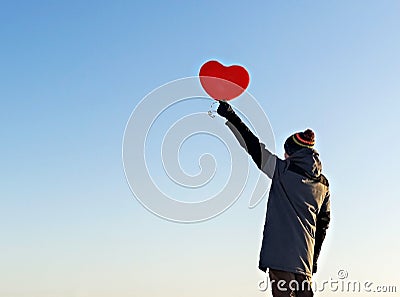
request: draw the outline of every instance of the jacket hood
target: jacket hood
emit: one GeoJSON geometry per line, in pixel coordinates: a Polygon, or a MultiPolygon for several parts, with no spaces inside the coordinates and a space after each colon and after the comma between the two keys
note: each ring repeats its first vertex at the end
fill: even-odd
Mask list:
{"type": "Polygon", "coordinates": [[[312,177],[317,177],[321,174],[322,170],[322,164],[319,158],[319,154],[315,149],[305,148],[304,148],[297,151],[291,155],[288,159],[292,164],[292,162],[296,165],[301,168],[308,174],[312,177]]]}

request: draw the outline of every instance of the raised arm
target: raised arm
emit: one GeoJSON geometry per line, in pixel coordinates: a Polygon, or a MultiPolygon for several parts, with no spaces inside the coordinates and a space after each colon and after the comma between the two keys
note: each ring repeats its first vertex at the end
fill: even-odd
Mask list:
{"type": "Polygon", "coordinates": [[[218,106],[217,112],[219,115],[227,119],[226,125],[228,126],[238,140],[240,144],[248,153],[252,158],[258,168],[268,175],[271,179],[273,177],[275,165],[277,157],[271,153],[268,149],[266,149],[264,144],[259,142],[259,140],[241,120],[236,114],[232,108],[228,103],[224,101],[220,101],[219,108],[218,106]]]}

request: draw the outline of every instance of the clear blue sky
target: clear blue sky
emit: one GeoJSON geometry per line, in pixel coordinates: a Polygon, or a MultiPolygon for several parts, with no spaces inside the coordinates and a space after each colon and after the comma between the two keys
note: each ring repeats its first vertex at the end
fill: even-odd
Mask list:
{"type": "MultiPolygon", "coordinates": [[[[349,1],[332,1],[69,1],[0,1],[0,134],[1,138],[0,205],[0,297],[145,296],[265,296],[255,287],[262,274],[257,269],[258,254],[265,209],[265,201],[252,211],[247,208],[248,199],[244,197],[223,215],[204,223],[184,225],[165,221],[147,211],[133,197],[125,180],[121,158],[122,138],[126,122],[135,105],[151,90],[174,79],[196,75],[202,62],[216,58],[227,64],[241,63],[249,69],[251,77],[249,90],[259,101],[269,118],[275,134],[278,154],[282,155],[282,143],[289,134],[310,127],[317,133],[317,148],[321,154],[325,172],[332,184],[332,225],[323,248],[317,280],[334,277],[339,269],[346,269],[351,279],[370,280],[377,284],[395,284],[400,291],[398,275],[400,244],[398,214],[400,199],[397,187],[400,164],[398,156],[400,96],[400,1],[349,1]]],[[[324,291],[320,296],[339,295],[324,291]]]]}

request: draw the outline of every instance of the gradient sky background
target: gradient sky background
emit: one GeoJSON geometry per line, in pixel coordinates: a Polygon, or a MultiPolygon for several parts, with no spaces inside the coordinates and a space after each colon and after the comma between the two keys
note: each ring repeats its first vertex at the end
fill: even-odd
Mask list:
{"type": "MultiPolygon", "coordinates": [[[[201,64],[210,59],[218,59],[227,64],[239,63],[246,66],[251,76],[249,91],[256,97],[269,117],[276,137],[277,153],[282,156],[282,143],[289,134],[310,127],[315,130],[325,173],[330,178],[332,197],[332,224],[323,247],[316,281],[336,277],[339,269],[347,270],[352,280],[372,281],[377,285],[396,285],[399,293],[400,245],[398,211],[400,204],[398,185],[399,172],[400,50],[400,1],[295,1],[286,1],[163,1],[0,1],[0,134],[1,138],[0,207],[0,297],[13,297],[194,296],[266,296],[257,290],[257,282],[264,276],[257,268],[266,199],[256,209],[248,210],[247,191],[231,209],[214,219],[198,224],[178,224],[163,220],[144,209],[131,193],[124,176],[121,157],[122,139],[125,125],[135,105],[153,89],[172,80],[197,74],[201,64]]],[[[331,293],[327,291],[318,296],[363,296],[372,294],[331,293]]],[[[206,152],[213,146],[203,139],[206,152]]],[[[378,296],[396,296],[392,293],[378,296]]]]}

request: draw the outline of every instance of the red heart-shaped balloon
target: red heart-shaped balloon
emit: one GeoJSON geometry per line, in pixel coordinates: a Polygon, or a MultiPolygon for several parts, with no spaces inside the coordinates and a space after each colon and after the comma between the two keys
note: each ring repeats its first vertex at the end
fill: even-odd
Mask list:
{"type": "Polygon", "coordinates": [[[250,78],[248,72],[244,67],[236,65],[230,66],[225,66],[217,61],[207,61],[200,69],[199,75],[201,84],[206,92],[215,100],[230,100],[235,98],[242,94],[245,91],[249,84],[250,78]]]}

